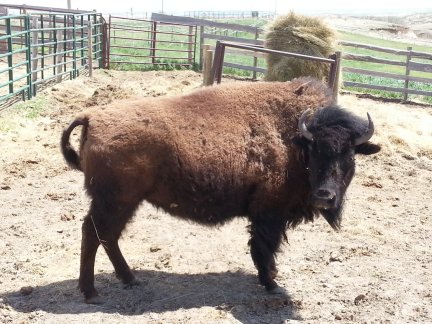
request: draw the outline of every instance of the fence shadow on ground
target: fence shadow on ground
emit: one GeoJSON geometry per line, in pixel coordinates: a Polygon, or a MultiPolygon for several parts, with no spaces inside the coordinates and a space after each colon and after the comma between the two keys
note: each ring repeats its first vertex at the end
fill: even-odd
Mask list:
{"type": "Polygon", "coordinates": [[[115,313],[128,316],[141,316],[146,313],[161,313],[179,310],[206,307],[213,307],[221,311],[231,313],[239,322],[250,323],[254,318],[267,323],[276,321],[281,322],[287,319],[301,319],[297,312],[297,306],[302,306],[288,295],[270,295],[262,287],[257,284],[257,276],[240,272],[230,272],[195,274],[180,274],[148,270],[135,271],[137,278],[142,283],[130,289],[124,289],[121,283],[115,278],[114,274],[96,274],[96,286],[104,299],[104,303],[100,305],[89,305],[84,303],[83,298],[77,287],[77,280],[67,280],[34,287],[32,292],[26,296],[19,290],[0,294],[3,302],[19,312],[27,313],[34,311],[42,311],[54,314],[78,314],[99,312],[109,314],[115,313]]]}

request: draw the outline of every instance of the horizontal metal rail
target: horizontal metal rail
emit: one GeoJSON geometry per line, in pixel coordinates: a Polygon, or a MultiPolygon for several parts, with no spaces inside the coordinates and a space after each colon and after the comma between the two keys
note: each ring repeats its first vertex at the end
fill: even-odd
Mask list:
{"type": "Polygon", "coordinates": [[[183,60],[188,60],[188,58],[182,57],[161,56],[156,56],[140,55],[136,55],[116,53],[112,53],[112,56],[117,57],[115,56],[128,57],[147,58],[164,59],[183,60]]]}
{"type": "MultiPolygon", "coordinates": [[[[268,53],[276,54],[287,57],[292,57],[312,61],[330,64],[328,80],[329,87],[332,89],[335,100],[337,99],[338,87],[338,79],[340,71],[340,52],[335,53],[329,58],[324,58],[289,52],[267,49],[260,45],[253,45],[234,43],[222,41],[217,41],[216,45],[216,49],[214,57],[214,61],[210,77],[213,82],[221,83],[223,66],[228,64],[224,64],[225,48],[227,47],[234,48],[256,52],[268,53]]],[[[242,65],[230,63],[229,67],[240,68],[242,65]]],[[[261,69],[254,67],[253,71],[260,72],[261,69]]],[[[242,66],[242,68],[251,70],[251,67],[242,66]]]]}
{"type": "MultiPolygon", "coordinates": [[[[181,52],[188,53],[193,51],[191,50],[171,49],[164,48],[160,48],[142,47],[125,46],[117,45],[113,45],[109,46],[112,48],[116,48],[135,49],[139,49],[150,50],[154,50],[170,52],[181,52]]],[[[115,52],[112,52],[112,54],[115,54],[115,52]]]]}
{"type": "MultiPolygon", "coordinates": [[[[150,64],[154,65],[156,63],[150,62],[145,62],[127,61],[111,61],[111,63],[118,64],[135,64],[150,65],[150,64]]],[[[171,63],[167,63],[159,62],[161,63],[157,63],[157,65],[167,65],[184,66],[191,66],[191,63],[177,63],[173,64],[171,63]]]]}

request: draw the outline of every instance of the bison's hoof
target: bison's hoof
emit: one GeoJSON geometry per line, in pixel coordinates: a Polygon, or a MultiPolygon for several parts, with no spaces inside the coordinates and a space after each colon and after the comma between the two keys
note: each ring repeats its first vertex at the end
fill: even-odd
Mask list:
{"type": "Polygon", "coordinates": [[[103,298],[98,295],[96,296],[90,297],[85,299],[85,302],[88,304],[100,304],[104,303],[104,302],[103,298]]]}
{"type": "Polygon", "coordinates": [[[274,288],[269,290],[268,291],[269,294],[282,295],[287,295],[287,292],[285,288],[277,286],[277,287],[274,288]]]}
{"type": "Polygon", "coordinates": [[[133,279],[133,280],[129,282],[124,284],[123,287],[125,289],[131,289],[135,286],[138,286],[142,283],[139,280],[135,279],[133,279]]]}

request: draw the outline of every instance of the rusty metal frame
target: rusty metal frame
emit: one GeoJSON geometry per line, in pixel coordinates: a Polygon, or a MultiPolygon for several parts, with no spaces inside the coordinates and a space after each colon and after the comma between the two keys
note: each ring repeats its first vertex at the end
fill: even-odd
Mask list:
{"type": "Polygon", "coordinates": [[[217,41],[216,44],[215,52],[212,69],[211,78],[212,82],[216,81],[217,84],[221,83],[224,60],[225,48],[228,47],[252,51],[256,52],[277,54],[282,56],[291,57],[323,63],[326,63],[330,65],[328,80],[328,85],[333,91],[334,97],[337,98],[338,86],[338,80],[340,72],[340,66],[341,56],[339,51],[327,58],[318,57],[294,53],[281,51],[264,48],[260,45],[250,45],[221,41],[217,41]]]}

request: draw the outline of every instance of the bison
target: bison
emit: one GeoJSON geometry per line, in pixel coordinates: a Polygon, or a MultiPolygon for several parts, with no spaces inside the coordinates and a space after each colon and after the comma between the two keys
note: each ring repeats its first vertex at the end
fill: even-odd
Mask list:
{"type": "Polygon", "coordinates": [[[118,239],[140,204],[144,200],[174,216],[210,226],[222,224],[235,217],[246,217],[249,221],[251,255],[258,272],[259,281],[270,293],[280,293],[284,290],[275,282],[276,273],[275,255],[286,236],[287,229],[322,215],[335,230],[340,227],[343,198],[354,173],[354,153],[371,154],[379,152],[380,146],[369,142],[375,128],[369,115],[366,121],[337,106],[333,101],[331,91],[319,81],[311,78],[300,78],[289,82],[233,83],[196,90],[189,94],[176,97],[150,98],[123,101],[81,113],[64,131],[61,138],[62,153],[69,166],[84,173],[86,191],[91,199],[90,209],[82,224],[82,234],[79,287],[87,303],[96,303],[101,301],[94,286],[94,264],[98,246],[102,245],[114,267],[117,277],[129,286],[137,283],[119,248],[118,239]],[[71,131],[78,126],[82,126],[79,155],[70,144],[71,131]]]}

